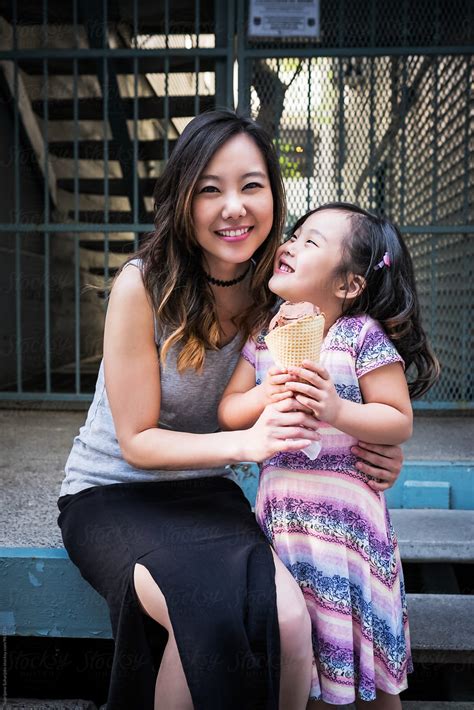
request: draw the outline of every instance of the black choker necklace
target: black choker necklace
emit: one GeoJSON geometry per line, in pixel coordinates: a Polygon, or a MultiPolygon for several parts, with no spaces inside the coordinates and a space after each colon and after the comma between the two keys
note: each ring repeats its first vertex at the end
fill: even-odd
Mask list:
{"type": "Polygon", "coordinates": [[[244,273],[240,276],[232,280],[224,280],[216,279],[209,274],[205,270],[204,273],[206,278],[209,283],[218,286],[225,287],[229,287],[237,284],[243,281],[249,272],[251,266],[251,262],[248,267],[244,273]]]}

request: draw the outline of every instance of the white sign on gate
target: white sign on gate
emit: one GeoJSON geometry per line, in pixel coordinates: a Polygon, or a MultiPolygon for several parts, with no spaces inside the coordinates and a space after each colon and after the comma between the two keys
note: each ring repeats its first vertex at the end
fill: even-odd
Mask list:
{"type": "Polygon", "coordinates": [[[305,37],[318,38],[320,31],[320,0],[250,0],[249,17],[249,37],[305,37]]]}

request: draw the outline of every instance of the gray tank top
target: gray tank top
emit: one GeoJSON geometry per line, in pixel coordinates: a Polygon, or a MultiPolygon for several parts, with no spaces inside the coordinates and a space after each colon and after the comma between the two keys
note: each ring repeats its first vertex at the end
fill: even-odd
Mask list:
{"type": "MultiPolygon", "coordinates": [[[[88,412],[86,421],[75,438],[65,469],[66,475],[61,487],[60,495],[73,494],[92,486],[121,483],[159,481],[215,476],[234,478],[233,470],[224,467],[188,470],[151,470],[137,469],[128,464],[123,458],[117,438],[105,386],[103,360],[99,370],[94,397],[88,412]]],[[[177,373],[177,357],[180,346],[173,346],[168,352],[164,369],[160,359],[161,401],[159,427],[178,431],[194,433],[210,433],[218,431],[217,410],[218,404],[239,357],[239,334],[232,341],[217,351],[206,351],[205,365],[201,374],[192,369],[177,373]]],[[[158,334],[155,325],[155,339],[159,351],[164,338],[158,334]]],[[[139,262],[134,260],[126,264],[139,267],[139,262]]]]}

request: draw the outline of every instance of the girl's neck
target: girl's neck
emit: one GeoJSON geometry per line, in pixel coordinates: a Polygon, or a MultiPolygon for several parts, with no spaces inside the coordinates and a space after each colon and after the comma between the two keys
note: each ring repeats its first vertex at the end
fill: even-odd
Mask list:
{"type": "Polygon", "coordinates": [[[324,303],[314,305],[318,306],[325,317],[324,336],[325,336],[334,323],[342,316],[342,311],[340,307],[340,303],[338,302],[334,304],[324,303]]]}

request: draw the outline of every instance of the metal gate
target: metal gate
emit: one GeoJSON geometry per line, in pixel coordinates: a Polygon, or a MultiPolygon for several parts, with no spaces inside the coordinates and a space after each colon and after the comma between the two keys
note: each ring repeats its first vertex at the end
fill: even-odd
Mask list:
{"type": "Polygon", "coordinates": [[[111,276],[152,225],[151,196],[154,182],[185,123],[196,113],[216,105],[233,105],[235,89],[240,108],[257,116],[275,138],[287,192],[290,221],[324,200],[347,199],[390,217],[400,225],[414,258],[424,320],[443,368],[441,381],[417,407],[472,409],[473,293],[472,277],[474,192],[473,167],[473,7],[468,0],[367,1],[357,0],[321,0],[321,36],[317,42],[302,39],[250,40],[247,32],[248,0],[182,0],[157,3],[75,0],[69,7],[57,0],[42,1],[22,0],[21,9],[13,2],[3,2],[0,53],[4,122],[1,162],[6,187],[0,212],[1,248],[6,258],[2,273],[6,355],[2,355],[1,400],[90,400],[100,354],[106,290],[111,276]],[[238,81],[234,87],[234,63],[238,65],[238,81]]]}

